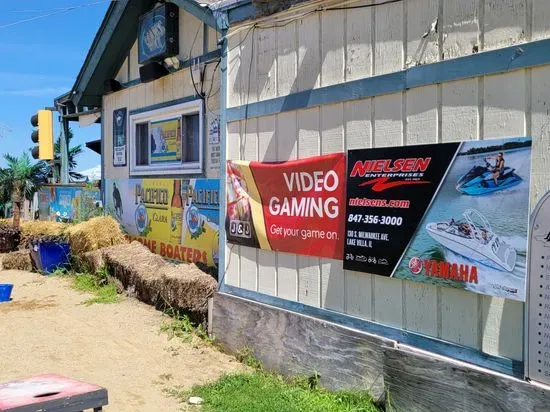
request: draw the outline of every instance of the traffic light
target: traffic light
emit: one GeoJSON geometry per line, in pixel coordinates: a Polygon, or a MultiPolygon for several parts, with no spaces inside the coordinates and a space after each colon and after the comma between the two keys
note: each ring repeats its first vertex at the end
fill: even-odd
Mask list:
{"type": "Polygon", "coordinates": [[[33,147],[32,152],[33,159],[48,160],[54,160],[53,117],[53,112],[49,110],[39,110],[36,115],[32,116],[31,121],[32,126],[39,128],[33,132],[31,138],[34,143],[38,143],[38,146],[33,147]]]}

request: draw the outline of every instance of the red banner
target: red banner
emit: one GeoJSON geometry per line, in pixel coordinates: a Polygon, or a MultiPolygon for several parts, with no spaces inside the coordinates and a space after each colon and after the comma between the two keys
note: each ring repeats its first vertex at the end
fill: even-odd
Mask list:
{"type": "Polygon", "coordinates": [[[345,157],[343,153],[338,153],[294,161],[277,163],[241,162],[228,162],[228,200],[226,224],[228,240],[232,243],[264,249],[273,250],[305,255],[339,259],[343,258],[343,244],[345,204],[345,157]]]}

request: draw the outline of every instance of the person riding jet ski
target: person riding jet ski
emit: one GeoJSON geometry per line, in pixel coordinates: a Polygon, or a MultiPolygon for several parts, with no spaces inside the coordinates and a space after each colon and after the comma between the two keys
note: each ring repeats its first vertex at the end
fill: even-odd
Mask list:
{"type": "Polygon", "coordinates": [[[487,167],[493,172],[492,176],[496,187],[498,184],[498,179],[504,171],[505,167],[505,160],[502,152],[499,152],[497,156],[489,156],[485,159],[495,159],[495,166],[493,167],[487,167]]]}
{"type": "Polygon", "coordinates": [[[507,189],[522,183],[522,178],[515,173],[515,169],[506,166],[506,163],[502,152],[499,152],[497,156],[490,156],[485,159],[485,166],[476,165],[459,179],[456,186],[457,190],[462,193],[473,196],[486,195],[498,191],[507,189]],[[487,159],[495,159],[494,165],[491,165],[487,159]]]}

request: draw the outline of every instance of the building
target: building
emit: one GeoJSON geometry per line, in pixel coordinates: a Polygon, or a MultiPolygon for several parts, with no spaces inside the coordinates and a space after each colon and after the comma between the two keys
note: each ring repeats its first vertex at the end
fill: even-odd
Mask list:
{"type": "MultiPolygon", "coordinates": [[[[180,8],[180,69],[151,82],[139,81],[138,47],[135,43],[139,16],[152,8],[154,2],[113,2],[72,92],[58,103],[67,104],[67,118],[82,116],[81,109],[101,111],[103,167],[106,193],[110,197],[109,181],[133,181],[133,179],[226,179],[225,161],[287,162],[346,150],[532,136],[531,207],[550,189],[550,158],[548,99],[550,95],[550,4],[544,0],[222,1],[202,7],[191,1],[174,1],[180,8]],[[188,113],[197,116],[203,129],[199,138],[199,162],[174,168],[141,168],[141,124],[188,113]],[[113,115],[118,108],[128,108],[129,124],[127,165],[113,166],[113,115]],[[211,122],[220,116],[219,163],[214,163],[216,124],[211,122]],[[195,56],[205,63],[205,74],[194,76],[195,56]],[[109,79],[116,90],[102,96],[98,92],[109,79]],[[218,94],[207,92],[206,104],[201,104],[200,91],[218,90],[218,94]],[[197,78],[204,78],[204,88],[197,88],[197,78]]],[[[397,410],[542,410],[548,407],[548,391],[525,381],[529,350],[524,313],[529,303],[451,288],[344,270],[340,260],[277,252],[226,243],[225,225],[219,224],[219,250],[211,254],[219,262],[220,291],[213,303],[212,328],[219,341],[234,352],[249,345],[266,366],[287,373],[320,373],[322,384],[332,388],[367,388],[377,398],[387,392],[397,410]]],[[[219,185],[220,222],[226,221],[226,184],[219,185]]],[[[203,259],[200,252],[180,250],[183,255],[203,259]]]]}
{"type": "MultiPolygon", "coordinates": [[[[550,189],[550,137],[547,105],[550,94],[549,24],[550,3],[543,1],[484,1],[410,0],[406,1],[317,1],[299,2],[286,11],[259,18],[252,11],[230,21],[225,52],[227,69],[222,88],[226,90],[225,110],[226,154],[227,160],[284,161],[354,149],[491,139],[510,136],[533,136],[531,207],[550,189]]],[[[453,375],[452,365],[430,360],[419,362],[423,355],[412,355],[375,349],[394,342],[521,378],[527,358],[524,315],[525,303],[502,298],[478,295],[465,291],[343,270],[341,261],[226,245],[222,293],[214,302],[214,332],[232,349],[249,344],[268,366],[300,374],[319,372],[325,384],[334,387],[369,387],[379,396],[386,388],[402,409],[406,391],[418,399],[407,399],[409,410],[479,410],[471,405],[421,388],[444,388],[477,402],[479,396],[456,389],[481,384],[465,370],[453,375]],[[372,334],[381,340],[371,347],[372,334]],[[447,379],[436,372],[441,367],[447,379]],[[359,330],[371,335],[355,334],[359,330]]],[[[489,410],[536,410],[536,402],[512,406],[499,391],[498,399],[480,403],[489,410]]]]}
{"type": "Polygon", "coordinates": [[[111,3],[82,68],[71,91],[56,100],[56,106],[63,112],[65,123],[78,120],[82,125],[101,121],[102,131],[101,142],[90,142],[91,147],[102,154],[102,184],[105,210],[119,220],[129,237],[139,240],[157,253],[181,261],[199,261],[213,266],[217,260],[219,200],[217,195],[220,169],[219,95],[220,31],[211,10],[191,0],[176,1],[166,4],[148,0],[130,1],[126,0],[111,3]],[[194,227],[192,220],[201,215],[206,226],[194,227]],[[141,199],[135,197],[138,187],[141,191],[141,199]]]}

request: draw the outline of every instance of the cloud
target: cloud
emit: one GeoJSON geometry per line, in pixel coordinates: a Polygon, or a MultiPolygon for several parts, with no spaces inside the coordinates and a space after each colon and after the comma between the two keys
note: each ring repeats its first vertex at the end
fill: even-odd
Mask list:
{"type": "Polygon", "coordinates": [[[51,87],[33,88],[14,90],[1,90],[0,95],[28,97],[56,97],[65,93],[70,90],[70,86],[66,87],[51,87]]]}

